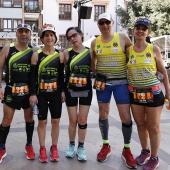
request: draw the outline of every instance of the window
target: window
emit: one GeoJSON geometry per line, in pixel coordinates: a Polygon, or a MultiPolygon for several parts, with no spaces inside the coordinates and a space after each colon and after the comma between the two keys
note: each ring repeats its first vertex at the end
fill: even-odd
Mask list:
{"type": "Polygon", "coordinates": [[[38,30],[38,21],[27,21],[26,19],[25,23],[30,25],[33,32],[37,32],[38,30]]]}
{"type": "Polygon", "coordinates": [[[63,42],[61,44],[61,48],[63,49],[71,47],[71,45],[68,41],[66,37],[66,35],[59,35],[59,41],[63,42]]]}
{"type": "Polygon", "coordinates": [[[16,7],[22,7],[22,0],[13,0],[13,6],[16,7]]]}
{"type": "Polygon", "coordinates": [[[4,27],[4,31],[12,31],[12,20],[10,19],[4,19],[3,22],[4,27]]]}
{"type": "Polygon", "coordinates": [[[95,5],[94,8],[94,21],[97,21],[98,19],[98,17],[100,14],[105,12],[105,6],[103,5],[95,5]]]}
{"type": "Polygon", "coordinates": [[[38,0],[25,0],[25,9],[28,10],[37,10],[39,6],[38,5],[38,0]]]}
{"type": "Polygon", "coordinates": [[[16,19],[13,20],[13,27],[15,32],[18,25],[19,24],[23,23],[22,22],[19,18],[18,20],[16,19]]]}
{"type": "Polygon", "coordinates": [[[62,20],[71,20],[71,4],[59,4],[59,19],[62,20]]]}
{"type": "Polygon", "coordinates": [[[11,7],[12,5],[12,0],[4,0],[3,3],[4,7],[11,7]]]}

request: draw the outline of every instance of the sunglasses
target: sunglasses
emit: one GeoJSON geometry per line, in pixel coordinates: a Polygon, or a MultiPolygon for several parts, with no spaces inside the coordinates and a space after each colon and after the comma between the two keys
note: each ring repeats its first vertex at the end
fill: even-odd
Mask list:
{"type": "Polygon", "coordinates": [[[145,18],[138,18],[136,22],[142,22],[147,23],[151,23],[151,21],[149,19],[145,18]]]}
{"type": "Polygon", "coordinates": [[[108,21],[99,21],[98,24],[100,25],[104,25],[104,24],[108,25],[111,24],[111,21],[107,20],[108,21]]]}
{"type": "Polygon", "coordinates": [[[54,25],[50,24],[46,24],[42,26],[42,30],[46,29],[47,28],[55,29],[54,25]]]}
{"type": "Polygon", "coordinates": [[[31,29],[30,25],[26,24],[19,24],[17,27],[17,29],[24,28],[31,30],[31,29]]]}
{"type": "Polygon", "coordinates": [[[72,34],[72,35],[67,37],[68,41],[72,40],[70,39],[72,38],[76,38],[79,33],[76,33],[72,34]]]}

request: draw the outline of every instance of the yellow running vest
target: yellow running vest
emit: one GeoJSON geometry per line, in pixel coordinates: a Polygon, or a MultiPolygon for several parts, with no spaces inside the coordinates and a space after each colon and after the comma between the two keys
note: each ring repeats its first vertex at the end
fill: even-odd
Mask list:
{"type": "Polygon", "coordinates": [[[155,58],[153,54],[153,45],[149,43],[144,51],[139,53],[134,51],[133,49],[134,45],[130,46],[129,56],[129,60],[127,64],[128,68],[129,80],[129,85],[140,88],[145,87],[149,87],[154,86],[160,84],[160,82],[157,78],[155,74],[156,74],[157,70],[155,58]]]}
{"type": "Polygon", "coordinates": [[[120,42],[119,33],[114,33],[114,37],[111,41],[107,43],[103,43],[101,40],[101,36],[98,36],[96,39],[95,51],[97,58],[97,62],[96,67],[97,73],[100,73],[105,75],[110,79],[123,79],[127,77],[126,66],[126,56],[121,47],[120,42]]]}

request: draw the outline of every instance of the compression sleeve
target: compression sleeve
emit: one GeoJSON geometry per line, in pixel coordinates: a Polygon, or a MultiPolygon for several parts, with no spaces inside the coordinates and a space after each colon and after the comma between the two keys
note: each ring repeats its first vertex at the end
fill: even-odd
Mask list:
{"type": "Polygon", "coordinates": [[[30,87],[30,95],[36,95],[37,93],[37,87],[36,89],[37,85],[38,69],[38,66],[36,65],[31,65],[31,69],[30,82],[29,89],[30,87]]]}

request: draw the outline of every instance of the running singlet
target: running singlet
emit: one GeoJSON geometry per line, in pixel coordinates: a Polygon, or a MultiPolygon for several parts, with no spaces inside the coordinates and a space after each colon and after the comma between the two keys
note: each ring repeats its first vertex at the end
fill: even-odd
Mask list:
{"type": "Polygon", "coordinates": [[[53,92],[60,88],[59,79],[59,73],[60,59],[59,55],[60,55],[58,50],[55,51],[54,54],[48,55],[44,54],[40,48],[37,52],[38,52],[38,93],[49,92],[53,92]]]}
{"type": "Polygon", "coordinates": [[[127,64],[128,68],[129,80],[129,85],[140,88],[145,87],[149,87],[158,85],[160,82],[157,78],[155,74],[156,74],[157,70],[156,66],[156,62],[153,53],[153,46],[152,44],[148,44],[146,48],[143,52],[138,53],[133,50],[134,45],[130,46],[130,49],[129,60],[127,64]]]}
{"type": "Polygon", "coordinates": [[[69,60],[67,64],[66,77],[67,88],[70,90],[77,91],[81,91],[86,90],[91,88],[90,72],[91,60],[89,49],[90,48],[85,48],[85,50],[83,52],[79,53],[76,52],[71,49],[68,49],[69,53],[69,60]]]}
{"type": "Polygon", "coordinates": [[[126,58],[125,54],[122,49],[120,44],[120,40],[119,33],[114,33],[114,37],[113,38],[110,42],[106,43],[103,43],[101,39],[101,36],[98,36],[96,39],[95,51],[97,58],[97,62],[96,67],[97,73],[101,74],[106,76],[107,79],[116,79],[114,80],[126,79],[127,75],[126,68],[126,58]]]}
{"type": "Polygon", "coordinates": [[[6,71],[6,75],[5,79],[7,84],[9,84],[13,85],[15,83],[24,83],[28,84],[29,83],[30,73],[30,69],[31,59],[33,52],[31,47],[29,47],[24,51],[18,51],[14,45],[14,43],[11,43],[10,46],[9,53],[7,57],[5,65],[6,71]]]}

